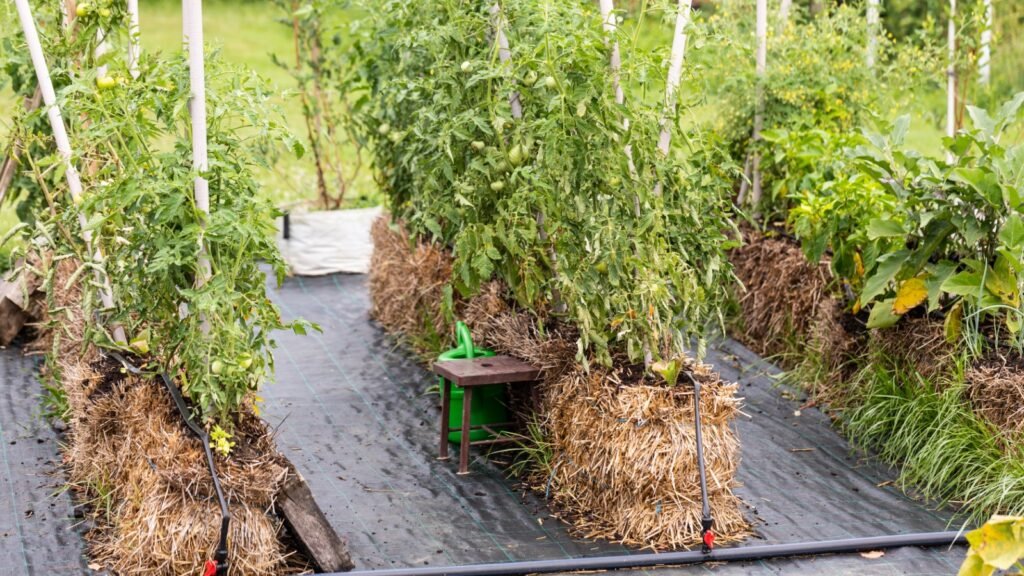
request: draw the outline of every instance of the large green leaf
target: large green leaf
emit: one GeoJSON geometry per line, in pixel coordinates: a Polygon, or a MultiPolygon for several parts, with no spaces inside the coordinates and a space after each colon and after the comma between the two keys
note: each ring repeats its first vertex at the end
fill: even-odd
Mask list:
{"type": "Polygon", "coordinates": [[[984,290],[984,281],[981,273],[964,271],[949,277],[941,286],[942,291],[948,293],[962,296],[977,297],[982,297],[984,290]]]}
{"type": "Polygon", "coordinates": [[[870,302],[876,297],[884,292],[888,287],[910,255],[909,250],[900,250],[900,251],[882,256],[878,260],[878,264],[873,275],[867,279],[861,294],[860,300],[863,306],[870,302]]]}
{"type": "Polygon", "coordinates": [[[870,221],[867,228],[867,234],[869,239],[874,240],[879,238],[902,237],[907,234],[901,223],[886,219],[877,218],[870,221]]]}
{"type": "Polygon", "coordinates": [[[1024,220],[1017,214],[1012,214],[1007,219],[1000,230],[998,236],[999,241],[1008,248],[1013,249],[1024,247],[1024,220]]]}
{"type": "Polygon", "coordinates": [[[867,327],[871,329],[882,329],[890,327],[896,324],[902,316],[893,312],[893,306],[895,302],[895,298],[891,298],[877,303],[872,307],[869,316],[867,327]]]}

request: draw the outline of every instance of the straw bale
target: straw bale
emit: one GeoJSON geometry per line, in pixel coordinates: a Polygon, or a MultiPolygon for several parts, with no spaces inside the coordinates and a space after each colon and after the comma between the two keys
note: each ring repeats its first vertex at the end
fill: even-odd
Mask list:
{"type": "MultiPolygon", "coordinates": [[[[88,535],[93,559],[118,574],[194,574],[212,554],[218,536],[220,514],[201,443],[183,425],[170,398],[159,382],[121,373],[116,364],[104,360],[88,361],[67,362],[62,371],[72,416],[69,440],[66,450],[71,485],[83,487],[95,501],[97,527],[88,535]]],[[[290,472],[286,461],[274,450],[272,437],[263,422],[251,413],[242,416],[234,432],[237,445],[230,458],[217,457],[218,472],[232,513],[230,549],[231,574],[262,575],[290,573],[295,567],[281,538],[282,523],[273,513],[274,496],[290,472]]]]}
{"type": "Polygon", "coordinates": [[[933,380],[943,374],[949,373],[952,369],[956,348],[946,341],[942,320],[925,317],[910,317],[901,319],[895,326],[882,330],[872,330],[869,334],[869,344],[872,350],[888,358],[897,358],[907,363],[926,379],[933,380]]]}
{"type": "Polygon", "coordinates": [[[428,337],[430,332],[443,337],[453,330],[442,309],[443,288],[450,281],[452,273],[452,259],[449,253],[435,244],[422,241],[413,242],[402,226],[391,224],[389,215],[384,214],[375,221],[371,229],[371,234],[374,244],[369,281],[371,297],[371,316],[390,332],[417,339],[428,337]]]}
{"type": "Polygon", "coordinates": [[[1017,446],[1024,432],[1024,361],[1018,355],[1011,358],[993,354],[975,363],[966,373],[967,394],[975,413],[992,424],[1003,434],[1010,445],[1017,446]]]}
{"type": "MultiPolygon", "coordinates": [[[[787,239],[748,232],[743,246],[733,250],[730,255],[734,271],[742,286],[740,300],[743,323],[742,329],[736,336],[742,343],[762,356],[779,356],[791,351],[795,339],[803,342],[811,331],[812,324],[824,302],[830,299],[828,288],[831,280],[828,264],[810,264],[799,247],[787,239]]],[[[778,359],[784,364],[794,359],[783,356],[778,359]]]]}
{"type": "MultiPolygon", "coordinates": [[[[617,357],[614,369],[585,371],[576,359],[578,334],[575,328],[539,312],[514,309],[501,282],[493,281],[483,286],[479,293],[460,306],[462,316],[473,331],[474,341],[501,353],[521,358],[543,369],[537,417],[552,446],[554,462],[550,478],[540,478],[541,488],[550,494],[552,507],[579,535],[612,540],[635,546],[666,550],[700,544],[701,503],[697,467],[692,387],[684,384],[674,388],[657,385],[638,368],[617,357]]],[[[716,522],[716,531],[725,542],[741,538],[748,529],[733,491],[739,445],[732,423],[738,409],[735,384],[722,383],[708,366],[692,363],[686,368],[702,381],[702,414],[709,493],[716,522]]],[[[402,230],[375,226],[375,261],[389,267],[384,271],[371,271],[371,293],[375,306],[393,301],[429,309],[431,304],[421,287],[449,280],[439,267],[418,267],[413,264],[424,260],[424,244],[413,245],[402,230]],[[403,281],[385,280],[397,276],[403,281]],[[409,277],[421,273],[425,278],[409,277]]],[[[381,322],[390,331],[418,328],[414,322],[381,322]]],[[[443,261],[434,255],[428,261],[443,261]]]]}

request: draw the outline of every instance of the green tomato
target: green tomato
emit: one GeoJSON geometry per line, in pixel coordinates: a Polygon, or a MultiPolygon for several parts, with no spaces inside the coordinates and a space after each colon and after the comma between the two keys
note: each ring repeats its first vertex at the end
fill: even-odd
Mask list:
{"type": "Polygon", "coordinates": [[[104,90],[112,88],[116,86],[117,82],[116,78],[108,76],[102,77],[97,77],[96,82],[98,89],[104,90]]]}
{"type": "Polygon", "coordinates": [[[620,186],[621,182],[621,178],[615,176],[611,178],[610,178],[608,182],[609,186],[613,187],[611,188],[616,188],[620,186]]]}
{"type": "Polygon", "coordinates": [[[245,353],[238,356],[237,362],[239,367],[244,370],[249,368],[252,366],[253,360],[251,354],[245,353]]]}
{"type": "Polygon", "coordinates": [[[486,144],[484,142],[480,141],[475,141],[471,142],[471,148],[475,150],[476,151],[482,151],[486,148],[486,144]]]}
{"type": "Polygon", "coordinates": [[[557,86],[557,82],[554,77],[550,76],[546,76],[543,82],[545,87],[549,89],[555,89],[557,86]]]}
{"type": "Polygon", "coordinates": [[[600,273],[605,273],[608,271],[608,267],[607,263],[603,262],[600,262],[595,266],[595,270],[600,273]]]}
{"type": "Polygon", "coordinates": [[[512,147],[509,153],[509,160],[512,166],[516,167],[521,166],[525,158],[525,154],[522,147],[520,145],[516,145],[512,147]]]}
{"type": "Polygon", "coordinates": [[[219,360],[214,360],[211,364],[210,368],[211,372],[215,375],[219,375],[223,372],[224,368],[224,363],[219,360]]]}
{"type": "Polygon", "coordinates": [[[91,7],[89,3],[82,3],[77,5],[76,10],[76,16],[81,17],[88,15],[91,10],[91,7]]]}
{"type": "Polygon", "coordinates": [[[500,181],[495,181],[490,184],[490,189],[495,192],[500,192],[504,190],[505,186],[504,182],[499,180],[500,181]]]}
{"type": "Polygon", "coordinates": [[[390,124],[386,123],[384,123],[379,126],[378,131],[379,135],[385,136],[389,133],[391,129],[390,124]]]}
{"type": "Polygon", "coordinates": [[[103,18],[109,18],[111,15],[111,11],[107,8],[103,8],[99,10],[99,15],[103,18]]]}
{"type": "Polygon", "coordinates": [[[503,173],[509,171],[509,166],[507,162],[502,160],[495,165],[495,169],[499,172],[503,173]]]}
{"type": "Polygon", "coordinates": [[[537,82],[538,76],[536,72],[531,70],[523,77],[523,84],[528,87],[531,87],[537,82]]]}
{"type": "Polygon", "coordinates": [[[460,67],[462,72],[464,73],[468,73],[472,72],[472,67],[473,69],[472,63],[468,61],[463,61],[460,67]]]}

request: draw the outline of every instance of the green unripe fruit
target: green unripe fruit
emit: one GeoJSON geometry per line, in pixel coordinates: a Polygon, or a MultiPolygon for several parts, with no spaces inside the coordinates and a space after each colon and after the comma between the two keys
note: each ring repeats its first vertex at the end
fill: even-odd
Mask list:
{"type": "Polygon", "coordinates": [[[550,76],[546,76],[544,80],[544,86],[549,89],[553,89],[557,87],[557,82],[554,77],[550,76]]]}
{"type": "Polygon", "coordinates": [[[463,61],[460,67],[462,72],[465,73],[470,73],[472,70],[472,66],[471,62],[467,61],[463,61]]]}
{"type": "Polygon", "coordinates": [[[478,152],[483,150],[486,148],[486,144],[484,142],[480,141],[474,141],[472,142],[471,143],[471,148],[478,152]]]}
{"type": "Polygon", "coordinates": [[[495,181],[490,184],[490,187],[492,191],[497,192],[503,191],[505,186],[504,182],[500,181],[495,181]]]}
{"type": "Polygon", "coordinates": [[[528,87],[531,87],[537,82],[538,76],[536,72],[531,70],[524,76],[523,80],[523,84],[528,87]]]}
{"type": "Polygon", "coordinates": [[[509,153],[509,160],[513,167],[517,167],[521,165],[525,159],[525,155],[523,150],[520,145],[516,145],[512,147],[509,153]]]}
{"type": "Polygon", "coordinates": [[[391,128],[389,124],[388,123],[384,123],[379,126],[378,131],[379,135],[385,136],[390,132],[391,128]]]}

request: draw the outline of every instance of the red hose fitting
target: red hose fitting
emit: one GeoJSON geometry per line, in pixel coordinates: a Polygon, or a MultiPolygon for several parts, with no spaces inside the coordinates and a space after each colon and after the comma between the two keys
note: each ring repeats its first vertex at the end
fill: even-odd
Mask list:
{"type": "Polygon", "coordinates": [[[713,531],[709,530],[703,534],[703,538],[704,551],[708,552],[712,550],[714,546],[714,542],[716,537],[713,531]]]}
{"type": "Polygon", "coordinates": [[[204,566],[203,576],[217,576],[217,563],[212,560],[207,560],[204,566]]]}

